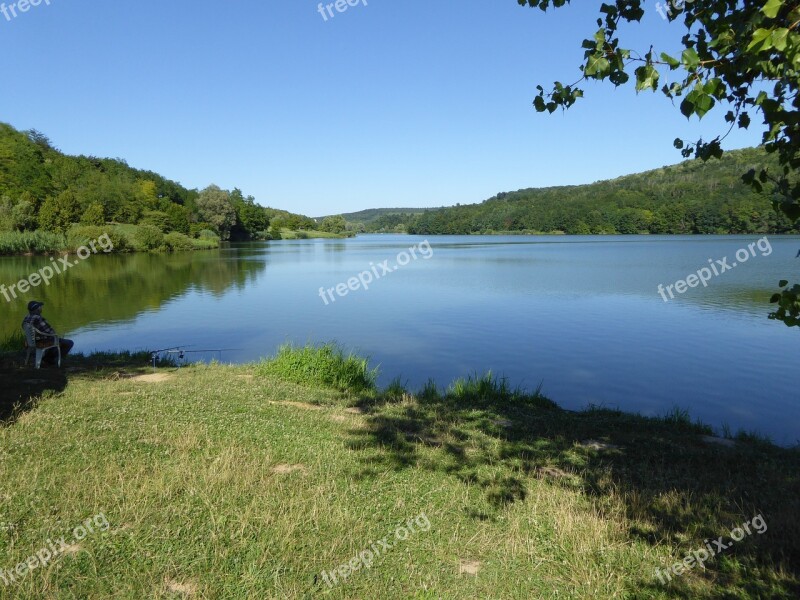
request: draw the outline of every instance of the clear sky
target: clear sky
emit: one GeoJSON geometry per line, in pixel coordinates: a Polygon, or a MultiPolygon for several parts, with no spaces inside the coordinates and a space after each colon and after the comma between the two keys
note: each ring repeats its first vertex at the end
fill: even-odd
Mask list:
{"type": "MultiPolygon", "coordinates": [[[[254,195],[259,203],[314,216],[378,207],[447,205],[479,202],[499,192],[531,187],[585,183],[681,162],[672,139],[710,137],[727,130],[719,109],[702,120],[687,121],[660,93],[636,96],[633,88],[594,83],[587,85],[585,99],[565,113],[537,114],[531,105],[537,85],[576,81],[582,59],[581,41],[595,32],[600,1],[583,0],[549,13],[518,6],[515,0],[368,0],[324,20],[315,0],[45,0],[9,20],[0,13],[0,119],[20,129],[35,128],[45,133],[62,152],[124,158],[133,167],[154,170],[193,189],[213,183],[254,195]]],[[[661,19],[652,0],[642,24],[628,29],[633,48],[675,50],[683,30],[661,19]]],[[[726,141],[726,149],[757,145],[760,135],[735,131],[726,141]]]]}

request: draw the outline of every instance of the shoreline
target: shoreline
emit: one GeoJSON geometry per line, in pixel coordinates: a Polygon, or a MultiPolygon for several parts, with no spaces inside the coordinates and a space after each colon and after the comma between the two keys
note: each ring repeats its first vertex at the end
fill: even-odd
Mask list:
{"type": "Polygon", "coordinates": [[[0,428],[0,487],[10,498],[0,521],[0,537],[10,526],[15,539],[0,564],[8,572],[34,554],[48,538],[57,539],[91,515],[101,515],[108,528],[83,539],[79,550],[92,560],[64,559],[55,578],[38,569],[0,589],[0,597],[40,597],[56,591],[84,597],[106,596],[109,589],[127,589],[127,597],[147,597],[158,580],[190,585],[202,597],[274,597],[299,598],[324,594],[330,587],[321,574],[336,571],[339,596],[386,597],[386,590],[425,586],[436,597],[574,597],[709,598],[727,595],[793,598],[800,589],[800,525],[798,518],[800,452],[748,438],[729,445],[703,439],[703,428],[680,417],[644,418],[610,410],[564,411],[539,394],[515,391],[488,377],[462,380],[444,391],[431,384],[412,395],[397,382],[376,390],[369,369],[358,357],[298,347],[265,361],[244,365],[202,364],[151,369],[144,354],[71,355],[66,370],[17,370],[28,399],[0,428]],[[427,527],[395,539],[403,546],[358,574],[336,567],[422,513],[427,527]],[[708,540],[737,540],[698,570],[673,567],[708,540]],[[249,577],[265,557],[283,569],[279,583],[271,575],[249,577]],[[757,525],[757,535],[742,536],[735,528],[744,523],[757,525]]]}

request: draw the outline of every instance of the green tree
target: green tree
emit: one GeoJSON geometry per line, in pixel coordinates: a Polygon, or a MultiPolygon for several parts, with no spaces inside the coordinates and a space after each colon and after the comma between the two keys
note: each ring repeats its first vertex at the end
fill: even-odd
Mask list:
{"type": "Polygon", "coordinates": [[[340,234],[345,232],[347,228],[347,223],[343,216],[339,215],[335,216],[326,217],[319,226],[320,231],[336,234],[340,234]]]}
{"type": "MultiPolygon", "coordinates": [[[[720,0],[668,1],[666,8],[659,3],[656,8],[663,18],[684,23],[686,33],[681,40],[684,49],[680,56],[671,56],[652,47],[640,52],[624,47],[617,33],[622,22],[638,22],[645,13],[642,0],[616,0],[600,5],[599,30],[583,41],[584,59],[579,80],[569,86],[557,81],[549,93],[540,86],[533,103],[537,111],[553,113],[557,108],[568,108],[584,95],[579,83],[588,80],[607,80],[617,87],[632,81],[637,91],[658,90],[660,83],[670,77],[659,89],[669,100],[680,99],[679,105],[682,115],[702,117],[717,106],[725,106],[730,127],[749,128],[755,112],[763,118],[763,142],[767,151],[778,155],[778,168],[771,172],[766,169],[744,173],[745,180],[759,190],[768,181],[774,184],[777,206],[793,219],[800,218],[800,182],[794,173],[800,165],[800,130],[798,89],[800,62],[800,33],[797,29],[800,13],[797,2],[774,0],[739,2],[720,0]]],[[[675,144],[685,157],[694,156],[703,159],[722,156],[723,134],[709,141],[700,140],[690,144],[676,138],[675,144]]],[[[567,4],[571,0],[517,0],[518,4],[545,10],[567,4]]]]}
{"type": "Polygon", "coordinates": [[[99,226],[105,224],[105,211],[102,204],[95,202],[90,205],[84,212],[81,218],[80,222],[85,225],[95,225],[99,226]]]}
{"type": "MultiPolygon", "coordinates": [[[[777,169],[749,169],[742,179],[758,191],[769,183],[774,206],[794,221],[800,220],[800,92],[800,4],[791,0],[717,0],[667,1],[666,6],[656,3],[656,9],[665,20],[683,22],[685,33],[681,40],[683,50],[680,56],[672,56],[651,46],[638,52],[624,46],[619,38],[620,23],[640,22],[644,12],[642,0],[615,0],[600,4],[597,32],[583,41],[584,59],[579,80],[569,86],[557,81],[548,93],[541,85],[533,103],[536,111],[552,113],[559,108],[567,109],[584,95],[579,85],[585,80],[607,80],[615,86],[633,82],[636,91],[659,90],[671,101],[679,100],[679,109],[684,116],[701,118],[716,107],[726,108],[725,120],[731,124],[728,130],[709,141],[700,139],[692,144],[677,138],[674,143],[684,157],[694,156],[704,160],[723,156],[722,141],[734,127],[748,129],[757,114],[761,119],[762,142],[767,152],[777,154],[777,169]]],[[[517,0],[518,4],[546,10],[563,6],[571,0],[517,0]]],[[[773,317],[792,325],[799,325],[788,310],[773,312],[773,317]]],[[[751,215],[739,210],[736,215],[742,229],[752,229],[751,215]]],[[[790,292],[785,291],[772,297],[775,302],[791,303],[790,292]]],[[[793,290],[787,282],[781,281],[781,287],[793,290]]]]}
{"type": "Polygon", "coordinates": [[[241,191],[237,188],[231,192],[230,198],[236,214],[236,222],[231,231],[231,238],[241,240],[250,240],[258,238],[260,233],[266,231],[269,225],[269,220],[266,212],[264,208],[256,204],[253,196],[244,197],[241,191]]]}
{"type": "Polygon", "coordinates": [[[79,205],[74,194],[70,191],[65,191],[54,197],[48,197],[42,205],[39,212],[39,226],[45,230],[65,232],[77,219],[79,209],[79,205]]]}
{"type": "Polygon", "coordinates": [[[165,212],[152,210],[145,210],[140,221],[141,224],[147,224],[155,226],[163,233],[168,233],[171,229],[171,220],[169,215],[165,212]]]}
{"type": "Polygon", "coordinates": [[[216,230],[219,234],[221,239],[226,240],[230,238],[230,231],[236,221],[236,212],[230,201],[230,193],[222,189],[215,185],[211,185],[201,192],[195,202],[200,220],[210,223],[216,230]]]}

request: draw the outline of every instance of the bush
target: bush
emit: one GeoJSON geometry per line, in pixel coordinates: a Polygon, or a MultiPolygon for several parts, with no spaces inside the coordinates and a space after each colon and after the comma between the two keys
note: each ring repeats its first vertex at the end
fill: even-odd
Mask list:
{"type": "Polygon", "coordinates": [[[262,375],[274,375],[300,384],[311,385],[323,385],[343,391],[360,392],[375,389],[376,369],[369,370],[368,360],[350,354],[346,356],[339,347],[333,344],[327,344],[319,347],[308,345],[300,348],[289,345],[282,346],[274,358],[264,361],[257,366],[256,371],[262,375]]]}
{"type": "Polygon", "coordinates": [[[146,224],[138,226],[134,234],[134,240],[137,250],[143,250],[147,251],[164,249],[164,235],[158,227],[146,224]]]}
{"type": "Polygon", "coordinates": [[[170,217],[167,213],[159,211],[148,210],[144,212],[139,224],[142,225],[152,225],[158,228],[163,234],[171,230],[171,222],[170,217]]]}
{"type": "Polygon", "coordinates": [[[215,249],[220,247],[220,240],[217,236],[213,239],[203,238],[199,239],[195,239],[191,240],[195,250],[202,250],[215,249]]]}
{"type": "MultiPolygon", "coordinates": [[[[67,233],[67,247],[70,251],[74,251],[83,246],[89,246],[90,242],[97,241],[102,237],[107,235],[113,247],[113,252],[123,252],[130,248],[127,238],[120,232],[111,227],[95,226],[73,226],[67,233]]],[[[95,244],[99,252],[104,252],[104,248],[102,244],[95,244]]]]}
{"type": "Polygon", "coordinates": [[[214,235],[218,235],[213,231],[213,227],[210,223],[204,222],[199,222],[195,223],[190,223],[190,237],[196,238],[204,231],[211,231],[214,235]]]}
{"type": "Polygon", "coordinates": [[[194,240],[183,234],[176,232],[172,232],[164,236],[164,241],[171,251],[190,251],[195,249],[195,245],[194,240]]]}

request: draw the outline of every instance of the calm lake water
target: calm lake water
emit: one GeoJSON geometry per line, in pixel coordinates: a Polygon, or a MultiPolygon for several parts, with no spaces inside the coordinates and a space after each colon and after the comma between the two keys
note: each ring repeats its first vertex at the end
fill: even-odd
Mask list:
{"type": "MultiPolygon", "coordinates": [[[[780,279],[800,280],[800,237],[771,237],[757,245],[760,236],[592,236],[458,237],[362,236],[349,240],[305,240],[237,245],[217,251],[174,255],[94,255],[43,287],[3,306],[2,335],[19,327],[28,299],[45,300],[45,317],[75,340],[77,351],[158,348],[183,345],[191,350],[232,349],[222,353],[223,362],[247,362],[274,353],[279,344],[336,341],[380,365],[382,385],[399,375],[414,390],[431,377],[443,386],[460,377],[491,370],[514,385],[534,389],[541,383],[543,392],[564,408],[579,409],[591,404],[660,416],[677,406],[713,426],[758,431],[785,445],[800,441],[800,331],[767,319],[770,298],[780,279]],[[657,290],[727,257],[731,269],[665,303],[657,290]],[[339,296],[334,289],[365,270],[375,279],[368,287],[339,296]],[[415,258],[400,253],[420,243],[415,258]],[[746,261],[736,260],[740,248],[749,254],[746,261]],[[334,291],[320,298],[320,287],[334,291]]],[[[50,262],[45,258],[0,258],[0,283],[10,284],[50,262]]],[[[216,353],[197,353],[192,358],[215,358],[216,353]]]]}

